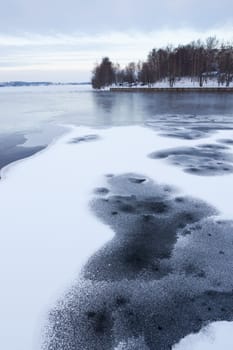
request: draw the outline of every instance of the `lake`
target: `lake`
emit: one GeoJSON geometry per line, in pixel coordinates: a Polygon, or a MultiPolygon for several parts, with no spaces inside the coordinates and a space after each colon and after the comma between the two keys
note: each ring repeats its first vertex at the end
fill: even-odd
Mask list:
{"type": "Polygon", "coordinates": [[[233,100],[231,94],[201,93],[117,93],[106,91],[92,91],[89,87],[63,86],[7,88],[0,88],[0,167],[1,171],[0,190],[1,236],[0,251],[1,292],[0,302],[2,335],[0,335],[0,346],[5,349],[29,350],[34,349],[59,350],[82,349],[100,350],[145,349],[192,349],[196,350],[201,341],[207,350],[212,338],[225,349],[231,349],[233,345],[231,334],[233,326],[232,296],[233,284],[232,272],[233,216],[232,204],[233,192],[233,100]],[[210,323],[207,333],[205,326],[210,323]]]}

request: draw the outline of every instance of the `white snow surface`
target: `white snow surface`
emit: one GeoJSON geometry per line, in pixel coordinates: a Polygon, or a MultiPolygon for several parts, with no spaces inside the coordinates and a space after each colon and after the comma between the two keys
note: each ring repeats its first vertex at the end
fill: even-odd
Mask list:
{"type": "MultiPolygon", "coordinates": [[[[174,86],[174,88],[198,88],[200,87],[198,79],[195,79],[191,80],[191,78],[182,78],[176,80],[174,86]]],[[[226,88],[226,84],[220,85],[218,84],[218,80],[215,78],[208,78],[207,80],[203,79],[203,88],[207,87],[208,88],[226,88]]],[[[159,88],[168,88],[170,87],[168,79],[165,79],[150,85],[150,87],[159,88]]],[[[134,85],[136,86],[132,86],[132,88],[143,87],[143,88],[148,86],[134,85]]],[[[233,87],[231,82],[229,87],[233,87]]],[[[126,85],[121,87],[127,87],[127,83],[126,85]]]]}
{"type": "MultiPolygon", "coordinates": [[[[95,187],[104,186],[106,181],[105,174],[120,174],[130,172],[142,174],[151,178],[157,182],[176,186],[182,194],[189,195],[205,200],[219,209],[223,218],[233,219],[232,199],[233,195],[233,175],[205,177],[188,174],[162,160],[155,160],[147,157],[151,152],[172,147],[187,146],[213,142],[218,139],[233,137],[233,131],[221,131],[206,139],[192,141],[161,137],[152,129],[136,126],[94,130],[84,127],[71,127],[71,131],[46,149],[30,158],[15,163],[2,170],[0,185],[0,214],[1,218],[0,265],[1,284],[0,313],[1,323],[0,348],[6,350],[30,350],[39,349],[41,332],[47,312],[72,284],[78,276],[81,268],[88,258],[113,236],[112,230],[93,215],[88,207],[95,187]],[[74,138],[96,133],[101,138],[95,141],[72,144],[68,142],[74,138]]],[[[217,344],[222,341],[222,346],[210,349],[231,349],[225,345],[227,337],[232,342],[233,323],[221,322],[211,326],[210,336],[206,336],[206,331],[185,339],[173,349],[207,350],[207,342],[213,338],[211,334],[216,334],[217,344]],[[192,348],[182,344],[189,344],[191,338],[192,348]],[[192,337],[199,340],[194,342],[192,337]]]]}
{"type": "Polygon", "coordinates": [[[172,350],[233,350],[233,322],[214,322],[203,329],[197,334],[193,334],[188,336],[181,340],[179,344],[174,346],[172,350]]]}

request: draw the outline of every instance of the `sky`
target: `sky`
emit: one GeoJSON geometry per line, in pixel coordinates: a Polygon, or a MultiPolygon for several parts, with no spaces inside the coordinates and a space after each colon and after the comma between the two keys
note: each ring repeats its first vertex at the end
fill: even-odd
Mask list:
{"type": "Polygon", "coordinates": [[[197,39],[215,35],[222,40],[233,40],[233,0],[227,0],[104,0],[9,0],[1,3],[0,20],[0,81],[18,80],[37,81],[89,81],[93,67],[102,57],[107,56],[114,61],[123,65],[131,61],[144,60],[151,48],[165,46],[169,44],[184,44],[197,39]]]}

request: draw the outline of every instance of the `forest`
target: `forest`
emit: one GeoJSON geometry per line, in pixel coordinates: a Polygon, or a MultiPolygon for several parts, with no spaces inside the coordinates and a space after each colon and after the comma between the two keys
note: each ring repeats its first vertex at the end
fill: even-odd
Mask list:
{"type": "Polygon", "coordinates": [[[199,87],[203,87],[205,83],[212,79],[216,80],[219,86],[224,86],[229,87],[233,79],[233,44],[220,42],[216,37],[208,37],[205,41],[197,40],[185,45],[180,45],[176,47],[168,46],[164,48],[152,49],[149,53],[145,61],[131,62],[122,69],[118,63],[113,63],[108,57],[104,57],[101,62],[95,66],[92,76],[92,85],[94,89],[99,89],[111,86],[133,86],[138,85],[150,87],[159,82],[167,81],[171,88],[179,81],[184,78],[192,82],[198,82],[199,87]]]}

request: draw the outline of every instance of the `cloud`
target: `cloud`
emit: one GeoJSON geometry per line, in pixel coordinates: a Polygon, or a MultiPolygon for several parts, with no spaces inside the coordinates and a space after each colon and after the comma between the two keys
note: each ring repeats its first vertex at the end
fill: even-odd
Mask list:
{"type": "Polygon", "coordinates": [[[144,0],[143,2],[138,0],[39,0],[9,0],[6,2],[2,2],[0,16],[0,30],[4,33],[18,33],[29,32],[45,34],[58,32],[65,33],[77,32],[82,33],[106,33],[110,31],[115,31],[119,32],[131,30],[138,31],[154,31],[163,28],[168,28],[173,29],[182,26],[188,27],[197,30],[204,30],[225,24],[227,22],[232,23],[233,19],[233,4],[232,0],[165,0],[144,0]]]}
{"type": "Polygon", "coordinates": [[[57,79],[64,78],[66,71],[70,81],[71,73],[79,72],[88,79],[94,64],[106,55],[122,64],[133,60],[144,59],[150,49],[170,43],[174,44],[185,43],[198,38],[203,38],[215,34],[219,37],[228,40],[232,39],[233,19],[233,0],[147,0],[141,1],[135,0],[9,0],[1,3],[0,20],[0,80],[28,76],[32,71],[32,76],[36,79],[43,74],[48,76],[49,72],[53,72],[52,77],[57,71],[57,79]]]}
{"type": "Polygon", "coordinates": [[[171,44],[175,45],[184,44],[199,38],[204,39],[215,34],[219,39],[233,40],[233,26],[226,25],[216,29],[203,31],[193,30],[186,28],[182,28],[174,30],[166,29],[148,32],[139,31],[119,32],[112,32],[93,35],[89,34],[55,34],[46,35],[29,33],[22,35],[0,35],[0,79],[15,80],[19,71],[22,80],[32,72],[32,79],[43,79],[55,76],[55,72],[57,72],[57,76],[56,80],[66,80],[65,75],[67,71],[67,79],[72,81],[72,71],[74,76],[77,77],[76,71],[80,73],[81,79],[89,80],[91,72],[95,63],[105,56],[109,56],[114,61],[123,65],[131,61],[136,61],[145,59],[148,53],[152,48],[164,46],[171,44]]]}

